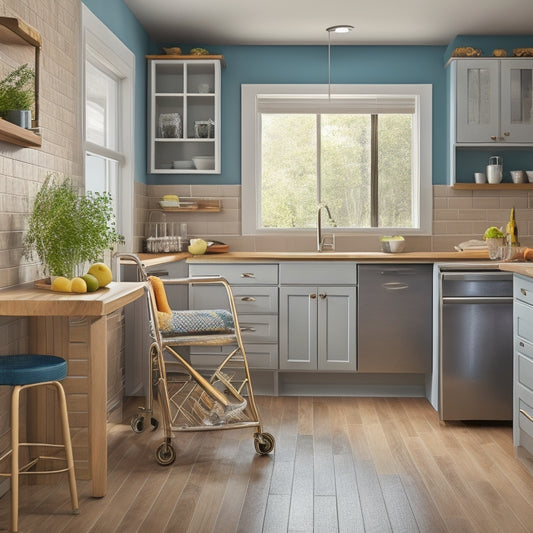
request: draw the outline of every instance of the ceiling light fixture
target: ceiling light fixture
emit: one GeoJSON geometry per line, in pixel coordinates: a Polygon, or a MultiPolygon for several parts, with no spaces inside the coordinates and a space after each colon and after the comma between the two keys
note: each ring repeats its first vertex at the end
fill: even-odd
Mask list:
{"type": "Polygon", "coordinates": [[[328,33],[328,99],[332,98],[331,97],[331,33],[347,33],[353,30],[355,28],[350,25],[336,25],[326,28],[326,30],[328,33]]]}

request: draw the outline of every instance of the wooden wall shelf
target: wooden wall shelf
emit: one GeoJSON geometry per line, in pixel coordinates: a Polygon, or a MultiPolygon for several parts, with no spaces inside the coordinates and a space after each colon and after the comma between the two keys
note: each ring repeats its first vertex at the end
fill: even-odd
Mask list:
{"type": "MultiPolygon", "coordinates": [[[[35,50],[35,61],[34,68],[35,76],[34,80],[35,88],[35,98],[33,124],[35,127],[39,127],[39,90],[40,68],[40,51],[42,44],[42,40],[39,32],[19,19],[8,17],[0,17],[0,43],[8,44],[33,46],[35,50]]],[[[40,147],[42,144],[41,136],[28,129],[22,128],[5,120],[0,119],[0,140],[24,147],[40,147]]]]}
{"type": "Polygon", "coordinates": [[[456,190],[533,190],[533,183],[524,183],[520,184],[510,183],[488,184],[488,183],[481,184],[471,183],[456,183],[450,187],[456,190]]]}
{"type": "Polygon", "coordinates": [[[32,131],[18,126],[0,118],[0,140],[4,141],[24,147],[35,147],[33,148],[41,147],[42,143],[41,136],[36,134],[32,131]]]}

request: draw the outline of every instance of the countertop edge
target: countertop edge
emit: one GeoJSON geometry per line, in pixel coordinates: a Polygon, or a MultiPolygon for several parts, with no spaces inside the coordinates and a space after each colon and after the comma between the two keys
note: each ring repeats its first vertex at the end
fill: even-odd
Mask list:
{"type": "MultiPolygon", "coordinates": [[[[489,260],[487,251],[440,252],[410,252],[394,253],[372,252],[245,252],[231,252],[216,254],[192,255],[186,252],[165,254],[149,254],[143,253],[137,254],[140,260],[147,266],[153,266],[166,263],[185,260],[190,263],[203,262],[240,262],[245,261],[249,262],[266,261],[274,262],[285,261],[331,261],[390,262],[433,263],[443,261],[452,261],[489,260]]],[[[123,264],[132,263],[125,260],[123,264]]]]}

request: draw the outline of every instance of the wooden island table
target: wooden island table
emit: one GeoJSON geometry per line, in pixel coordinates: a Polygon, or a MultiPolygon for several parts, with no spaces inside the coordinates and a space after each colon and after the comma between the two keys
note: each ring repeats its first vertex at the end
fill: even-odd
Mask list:
{"type": "MultiPolygon", "coordinates": [[[[78,294],[54,292],[37,288],[31,283],[0,290],[0,316],[28,317],[29,339],[29,352],[60,356],[67,360],[68,374],[63,384],[66,391],[77,479],[92,479],[92,497],[104,497],[107,487],[107,361],[108,355],[107,332],[108,317],[125,306],[144,295],[144,282],[113,282],[108,286],[92,293],[78,294]]],[[[29,437],[56,435],[57,430],[52,417],[43,398],[39,397],[38,401],[30,400],[27,420],[29,437]]]]}

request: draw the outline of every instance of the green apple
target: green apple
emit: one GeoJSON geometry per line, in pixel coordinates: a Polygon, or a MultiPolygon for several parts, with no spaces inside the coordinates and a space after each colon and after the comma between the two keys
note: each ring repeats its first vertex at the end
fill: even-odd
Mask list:
{"type": "Polygon", "coordinates": [[[207,247],[207,243],[205,240],[201,239],[191,239],[188,248],[189,253],[193,254],[194,255],[201,255],[206,253],[207,247]]]}
{"type": "Polygon", "coordinates": [[[90,274],[86,274],[80,277],[86,282],[87,288],[87,292],[93,292],[97,290],[99,288],[99,284],[98,279],[94,276],[90,274]]]}

